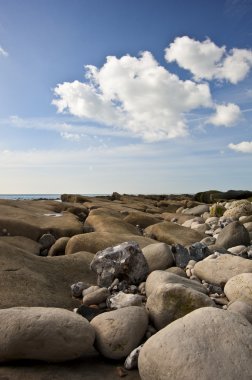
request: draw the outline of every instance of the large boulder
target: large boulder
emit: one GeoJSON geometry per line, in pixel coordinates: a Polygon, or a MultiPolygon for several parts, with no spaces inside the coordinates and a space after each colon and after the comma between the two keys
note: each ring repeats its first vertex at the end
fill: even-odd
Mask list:
{"type": "Polygon", "coordinates": [[[134,349],[139,345],[147,329],[148,323],[148,317],[144,307],[130,306],[101,314],[92,319],[91,324],[95,328],[96,337],[95,344],[98,351],[104,356],[111,359],[118,359],[125,358],[134,349]]]}
{"type": "Polygon", "coordinates": [[[164,380],[170,378],[174,380],[191,379],[246,380],[250,379],[252,371],[252,326],[244,317],[216,308],[207,307],[198,309],[175,321],[151,337],[144,345],[140,352],[138,363],[140,375],[142,380],[151,380],[155,379],[164,380]]]}
{"type": "Polygon", "coordinates": [[[234,301],[238,299],[248,299],[252,304],[252,273],[242,273],[240,274],[235,276],[229,279],[225,286],[224,291],[227,297],[230,301],[234,301]]]}
{"type": "Polygon", "coordinates": [[[85,225],[87,225],[91,227],[96,232],[103,232],[121,234],[127,234],[140,235],[139,231],[136,227],[129,223],[117,217],[112,216],[108,215],[94,214],[90,213],[85,222],[85,225]]]}
{"type": "Polygon", "coordinates": [[[250,244],[250,240],[249,233],[247,230],[240,222],[235,221],[233,222],[232,222],[222,229],[217,238],[215,245],[219,247],[223,247],[227,249],[231,247],[234,247],[240,245],[248,245],[250,244]]]}
{"type": "Polygon", "coordinates": [[[145,229],[145,235],[153,237],[158,241],[166,243],[170,245],[173,244],[181,244],[186,246],[201,240],[205,235],[196,231],[179,225],[174,223],[165,221],[165,222],[158,223],[150,226],[145,229]]]}
{"type": "Polygon", "coordinates": [[[78,305],[78,301],[71,298],[70,285],[77,281],[81,281],[92,284],[96,284],[96,276],[90,269],[90,264],[93,258],[93,254],[87,252],[77,253],[75,255],[67,256],[43,257],[35,255],[0,241],[0,308],[7,308],[15,306],[30,306],[59,307],[68,309],[72,309],[78,305]]]}
{"type": "Polygon", "coordinates": [[[173,321],[184,316],[189,313],[196,309],[203,307],[210,306],[215,306],[214,302],[206,295],[193,289],[181,284],[165,284],[157,287],[150,295],[147,300],[146,308],[153,323],[156,329],[160,330],[173,321]]]}
{"type": "Polygon", "coordinates": [[[95,336],[94,330],[87,320],[76,314],[67,310],[55,308],[46,308],[36,307],[32,308],[22,307],[15,307],[13,308],[0,310],[0,339],[1,343],[0,352],[0,362],[21,359],[35,359],[50,362],[58,362],[80,358],[91,351],[94,342],[95,336]]]}
{"type": "Polygon", "coordinates": [[[149,297],[153,291],[157,289],[160,285],[171,284],[180,284],[193,289],[202,293],[206,293],[207,291],[205,287],[203,285],[196,281],[191,280],[175,274],[174,273],[170,273],[166,271],[157,270],[152,272],[151,272],[147,278],[146,282],[146,286],[145,288],[147,297],[149,297]]]}
{"type": "Polygon", "coordinates": [[[109,287],[116,277],[120,280],[126,280],[130,284],[138,284],[146,279],[149,272],[149,268],[146,260],[138,244],[134,242],[125,242],[121,244],[113,247],[109,247],[102,251],[97,252],[90,265],[91,269],[96,273],[98,277],[97,282],[99,286],[109,287]]]}
{"type": "Polygon", "coordinates": [[[156,242],[155,240],[151,239],[141,236],[129,234],[122,234],[102,232],[89,232],[91,233],[79,234],[71,237],[67,244],[65,252],[67,255],[75,253],[81,251],[86,251],[91,252],[95,254],[99,251],[111,246],[127,241],[134,241],[138,243],[141,249],[142,248],[148,245],[156,242]]]}
{"type": "Polygon", "coordinates": [[[31,253],[38,256],[39,255],[42,248],[41,244],[31,239],[27,238],[23,236],[1,236],[0,238],[0,242],[2,242],[11,246],[15,247],[20,248],[20,250],[31,253]]]}
{"type": "Polygon", "coordinates": [[[144,255],[149,267],[149,271],[151,272],[155,270],[161,270],[166,269],[174,265],[174,259],[172,251],[170,246],[165,243],[155,243],[147,246],[142,249],[142,251],[144,255]]]}
{"type": "Polygon", "coordinates": [[[195,264],[194,269],[194,274],[202,280],[204,280],[209,283],[223,286],[229,279],[239,274],[244,273],[252,273],[252,261],[247,259],[232,255],[228,254],[223,254],[217,257],[215,255],[211,255],[202,261],[195,264]]]}

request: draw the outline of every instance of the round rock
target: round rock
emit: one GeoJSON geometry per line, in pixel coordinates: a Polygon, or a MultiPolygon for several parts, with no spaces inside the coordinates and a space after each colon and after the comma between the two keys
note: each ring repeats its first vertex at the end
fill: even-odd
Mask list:
{"type": "Polygon", "coordinates": [[[230,301],[234,301],[240,298],[242,298],[249,299],[251,303],[252,301],[252,273],[243,273],[233,277],[227,282],[225,286],[224,291],[227,297],[230,301]]]}
{"type": "Polygon", "coordinates": [[[87,320],[79,315],[64,309],[52,308],[30,307],[15,307],[13,308],[0,310],[0,339],[1,343],[0,352],[0,362],[22,359],[32,359],[50,362],[60,362],[79,358],[90,352],[94,342],[95,334],[94,330],[87,320]]]}
{"type": "Polygon", "coordinates": [[[147,313],[143,307],[131,306],[100,314],[91,321],[91,325],[95,328],[96,338],[95,344],[98,351],[104,356],[111,359],[119,359],[124,358],[130,354],[132,350],[136,348],[140,343],[147,329],[148,323],[148,318],[147,313]]]}
{"type": "Polygon", "coordinates": [[[252,326],[245,318],[239,315],[215,308],[205,307],[194,311],[186,316],[175,321],[151,337],[144,345],[140,352],[138,363],[141,380],[154,380],[152,379],[165,380],[170,379],[175,380],[190,379],[247,380],[251,378],[252,368],[252,326]]]}
{"type": "Polygon", "coordinates": [[[174,258],[171,249],[171,247],[165,243],[157,243],[155,244],[151,244],[143,248],[142,251],[144,255],[149,267],[149,271],[151,272],[155,270],[161,270],[166,269],[174,265],[174,258]]]}

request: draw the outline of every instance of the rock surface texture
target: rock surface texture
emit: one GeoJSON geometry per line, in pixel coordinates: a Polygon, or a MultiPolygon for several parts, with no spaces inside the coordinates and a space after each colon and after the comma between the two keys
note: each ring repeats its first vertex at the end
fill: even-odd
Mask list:
{"type": "Polygon", "coordinates": [[[149,270],[147,262],[138,244],[134,242],[124,242],[123,244],[108,248],[103,251],[97,252],[90,265],[91,269],[97,273],[98,277],[98,285],[108,287],[110,286],[115,278],[125,280],[132,284],[138,284],[146,279],[149,270]]]}
{"type": "Polygon", "coordinates": [[[100,353],[104,356],[111,359],[117,359],[126,358],[131,352],[134,349],[139,345],[146,331],[148,324],[148,317],[144,308],[136,306],[131,306],[104,313],[94,318],[91,322],[91,324],[95,330],[96,336],[95,346],[100,353]]]}
{"type": "Polygon", "coordinates": [[[214,308],[207,307],[196,310],[182,318],[177,320],[158,332],[146,342],[140,352],[138,363],[140,375],[142,380],[151,380],[155,379],[164,380],[171,379],[175,380],[190,379],[246,380],[250,379],[252,371],[252,325],[243,317],[230,312],[214,308]]]}
{"type": "Polygon", "coordinates": [[[35,359],[50,362],[60,362],[79,358],[89,353],[92,348],[95,337],[94,329],[90,325],[87,320],[76,314],[67,310],[54,308],[40,308],[36,307],[32,308],[18,307],[14,308],[0,310],[0,338],[1,342],[0,353],[0,361],[2,362],[19,359],[35,359]]]}

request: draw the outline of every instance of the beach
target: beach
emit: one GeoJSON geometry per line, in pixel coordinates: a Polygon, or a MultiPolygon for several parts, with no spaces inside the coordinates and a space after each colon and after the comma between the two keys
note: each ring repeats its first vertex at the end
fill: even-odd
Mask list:
{"type": "Polygon", "coordinates": [[[224,193],[214,191],[189,195],[123,195],[115,192],[111,195],[95,196],[64,194],[57,199],[0,199],[0,258],[1,262],[0,291],[0,333],[2,344],[0,351],[0,376],[7,379],[42,379],[46,378],[63,379],[117,379],[126,375],[128,379],[137,380],[167,379],[167,373],[172,373],[172,379],[209,378],[210,374],[214,379],[241,379],[248,380],[251,372],[252,312],[252,200],[250,192],[240,191],[224,193]],[[218,360],[229,365],[211,366],[218,360]]]}

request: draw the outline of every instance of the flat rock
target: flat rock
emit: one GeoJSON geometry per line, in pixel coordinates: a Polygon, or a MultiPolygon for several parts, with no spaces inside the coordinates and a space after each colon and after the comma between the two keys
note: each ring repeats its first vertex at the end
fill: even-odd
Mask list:
{"type": "Polygon", "coordinates": [[[206,295],[193,289],[181,284],[164,284],[157,287],[150,295],[147,300],[146,308],[151,319],[156,329],[160,330],[173,321],[184,316],[189,313],[196,309],[203,307],[210,306],[215,306],[214,302],[206,295]]]}
{"type": "Polygon", "coordinates": [[[224,291],[229,301],[234,301],[238,299],[246,299],[250,300],[251,303],[252,301],[252,273],[242,273],[240,274],[235,276],[229,279],[225,286],[224,291]]]}
{"type": "Polygon", "coordinates": [[[31,306],[60,307],[68,309],[73,309],[79,302],[71,298],[70,285],[77,281],[81,281],[91,284],[96,284],[96,276],[90,269],[90,264],[93,258],[93,254],[87,252],[77,253],[75,255],[67,256],[43,257],[35,255],[0,241],[0,308],[7,308],[15,306],[31,306]]]}
{"type": "Polygon", "coordinates": [[[96,333],[96,339],[95,344],[98,351],[104,356],[111,359],[119,359],[124,358],[130,354],[132,350],[136,348],[140,343],[146,331],[148,324],[148,317],[144,307],[131,306],[100,314],[91,321],[91,324],[94,328],[96,333]]]}
{"type": "Polygon", "coordinates": [[[34,240],[27,238],[23,236],[0,236],[0,242],[2,242],[11,246],[16,247],[25,252],[28,252],[38,256],[40,253],[42,247],[39,243],[34,241],[34,240]]]}
{"type": "Polygon", "coordinates": [[[85,224],[91,227],[92,227],[95,232],[103,232],[121,234],[125,234],[140,235],[140,233],[138,229],[134,226],[118,217],[113,216],[109,215],[104,215],[100,214],[98,215],[90,213],[85,222],[85,224]]]}
{"type": "Polygon", "coordinates": [[[156,240],[169,244],[169,245],[174,244],[180,244],[186,246],[201,240],[205,235],[196,231],[179,225],[171,222],[162,222],[150,226],[145,229],[145,233],[149,236],[154,236],[156,240]]]}
{"type": "Polygon", "coordinates": [[[174,380],[191,379],[246,380],[250,379],[252,371],[252,326],[244,317],[216,308],[207,307],[198,309],[175,321],[151,337],[144,345],[140,352],[138,363],[141,380],[151,380],[155,379],[166,380],[170,378],[174,380]]]}
{"type": "Polygon", "coordinates": [[[28,307],[15,307],[13,308],[0,310],[0,338],[1,342],[0,353],[0,362],[21,359],[32,359],[53,362],[58,362],[80,358],[91,350],[94,342],[95,336],[94,330],[90,325],[87,320],[76,314],[67,310],[55,308],[28,307]]]}
{"type": "Polygon", "coordinates": [[[247,230],[240,222],[234,221],[222,229],[217,238],[215,245],[221,247],[228,249],[228,248],[240,245],[249,245],[250,241],[250,239],[249,234],[247,230]]]}
{"type": "Polygon", "coordinates": [[[126,241],[134,241],[138,243],[141,249],[142,248],[148,245],[156,242],[155,240],[136,235],[128,234],[121,234],[102,232],[89,232],[91,233],[79,234],[74,236],[70,238],[69,242],[67,244],[65,253],[68,255],[77,252],[82,251],[86,251],[91,252],[96,254],[99,251],[105,249],[110,246],[116,245],[126,241]]]}
{"type": "Polygon", "coordinates": [[[152,215],[141,212],[130,212],[123,220],[128,223],[134,226],[138,225],[139,227],[143,229],[153,224],[160,222],[161,218],[160,217],[158,218],[152,215]]]}
{"type": "Polygon", "coordinates": [[[209,283],[218,285],[223,286],[231,278],[239,274],[244,273],[252,273],[252,261],[247,259],[232,255],[228,254],[223,254],[215,258],[213,254],[202,261],[198,262],[194,267],[194,271],[195,275],[201,279],[209,283]]]}
{"type": "Polygon", "coordinates": [[[147,246],[142,249],[142,251],[144,255],[149,267],[149,271],[151,272],[154,270],[161,270],[166,269],[174,265],[174,259],[173,254],[171,250],[171,247],[165,243],[155,243],[147,246]]]}
{"type": "Polygon", "coordinates": [[[49,231],[56,239],[63,236],[71,236],[83,232],[83,225],[78,219],[78,217],[70,212],[66,211],[66,207],[65,205],[55,201],[40,201],[0,200],[0,231],[5,231],[12,236],[23,236],[36,241],[44,234],[49,231]]]}
{"type": "Polygon", "coordinates": [[[206,289],[203,285],[198,282],[188,279],[176,274],[165,271],[156,270],[151,273],[147,278],[145,288],[147,297],[149,297],[154,290],[161,285],[170,284],[180,284],[193,289],[202,293],[207,293],[206,289]]]}

